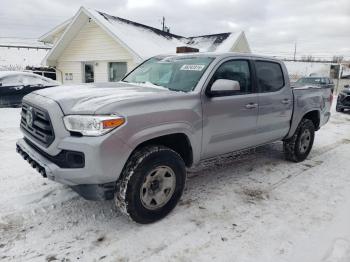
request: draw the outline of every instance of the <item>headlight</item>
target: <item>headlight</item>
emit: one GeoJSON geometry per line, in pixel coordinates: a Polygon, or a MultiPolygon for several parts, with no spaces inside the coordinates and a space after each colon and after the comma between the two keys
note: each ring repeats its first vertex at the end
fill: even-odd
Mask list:
{"type": "Polygon", "coordinates": [[[124,124],[126,121],[124,117],[114,115],[104,116],[82,115],[68,115],[63,118],[64,124],[67,130],[73,132],[78,132],[85,136],[99,136],[105,134],[118,127],[124,124]]]}

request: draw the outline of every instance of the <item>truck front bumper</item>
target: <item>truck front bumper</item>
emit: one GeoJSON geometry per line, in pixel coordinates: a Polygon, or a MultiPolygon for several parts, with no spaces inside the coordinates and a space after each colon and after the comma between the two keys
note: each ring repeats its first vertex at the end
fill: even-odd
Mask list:
{"type": "Polygon", "coordinates": [[[66,154],[59,157],[60,161],[56,162],[57,156],[52,156],[41,150],[25,138],[19,139],[16,144],[16,151],[34,168],[44,177],[59,183],[67,185],[77,192],[85,198],[90,200],[109,199],[113,196],[114,186],[131,151],[127,145],[114,136],[108,136],[102,137],[80,138],[68,137],[60,142],[59,147],[63,152],[75,152],[84,157],[78,161],[80,165],[75,166],[70,163],[66,154]]]}

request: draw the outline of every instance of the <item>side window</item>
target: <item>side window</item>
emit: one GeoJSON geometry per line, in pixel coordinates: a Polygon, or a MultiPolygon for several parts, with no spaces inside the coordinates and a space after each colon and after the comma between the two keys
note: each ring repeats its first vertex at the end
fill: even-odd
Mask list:
{"type": "Polygon", "coordinates": [[[284,79],[282,69],[280,65],[280,64],[273,62],[261,61],[257,61],[255,62],[256,68],[258,85],[259,85],[260,92],[274,92],[280,90],[284,85],[284,79]]]}
{"type": "Polygon", "coordinates": [[[225,62],[217,69],[217,70],[214,74],[211,80],[209,85],[211,86],[216,80],[221,79],[234,80],[239,82],[240,86],[240,91],[237,91],[237,94],[245,94],[252,93],[252,87],[250,70],[249,66],[249,62],[246,60],[233,60],[225,62]]]}

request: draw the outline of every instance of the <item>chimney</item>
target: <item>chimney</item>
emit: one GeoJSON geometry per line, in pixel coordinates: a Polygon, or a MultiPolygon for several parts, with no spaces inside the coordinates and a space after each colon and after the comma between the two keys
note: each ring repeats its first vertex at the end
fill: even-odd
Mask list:
{"type": "Polygon", "coordinates": [[[199,49],[186,46],[179,46],[181,47],[176,47],[176,53],[190,53],[199,52],[199,49]]]}

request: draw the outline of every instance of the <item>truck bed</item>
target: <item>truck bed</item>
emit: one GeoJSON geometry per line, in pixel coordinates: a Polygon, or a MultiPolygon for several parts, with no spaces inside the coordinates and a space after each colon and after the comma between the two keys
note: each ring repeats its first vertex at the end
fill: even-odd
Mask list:
{"type": "Polygon", "coordinates": [[[327,123],[330,117],[330,110],[333,97],[332,93],[330,88],[326,88],[314,86],[306,86],[302,87],[296,87],[292,89],[293,95],[293,113],[291,121],[291,127],[287,138],[293,135],[297,127],[305,113],[316,110],[320,113],[320,122],[316,129],[318,129],[322,126],[327,123]]]}

